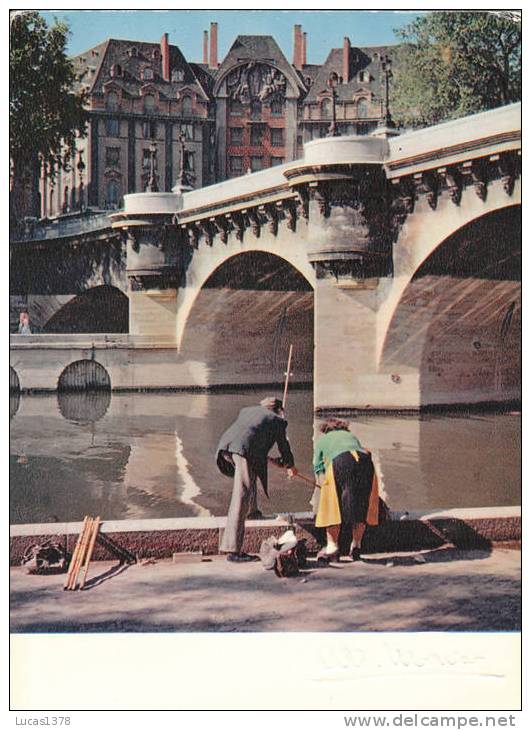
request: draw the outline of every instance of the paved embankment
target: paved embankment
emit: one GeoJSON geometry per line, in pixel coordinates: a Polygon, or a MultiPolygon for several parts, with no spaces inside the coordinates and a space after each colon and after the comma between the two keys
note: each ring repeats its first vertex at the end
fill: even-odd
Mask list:
{"type": "Polygon", "coordinates": [[[223,632],[303,631],[512,631],[520,629],[520,551],[507,549],[461,550],[449,546],[422,552],[368,555],[359,563],[344,562],[327,568],[318,568],[314,560],[309,560],[308,569],[296,578],[280,579],[257,563],[231,565],[218,555],[205,562],[175,563],[166,560],[120,568],[116,563],[100,562],[92,565],[86,591],[63,592],[64,575],[41,576],[28,574],[24,568],[11,568],[12,628],[13,632],[149,632],[200,631],[223,632]]]}

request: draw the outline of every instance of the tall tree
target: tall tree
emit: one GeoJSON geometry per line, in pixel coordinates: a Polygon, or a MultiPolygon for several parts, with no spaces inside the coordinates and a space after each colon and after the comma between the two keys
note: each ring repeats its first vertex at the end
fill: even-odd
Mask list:
{"type": "Polygon", "coordinates": [[[404,28],[394,31],[403,41],[396,51],[393,85],[391,95],[391,107],[395,120],[406,126],[420,126],[432,124],[514,102],[521,98],[521,26],[515,14],[481,11],[435,11],[422,16],[404,28]]]}
{"type": "Polygon", "coordinates": [[[53,177],[57,168],[66,166],[68,157],[75,145],[76,134],[84,135],[86,126],[85,95],[81,89],[76,90],[76,76],[73,65],[68,59],[65,52],[68,34],[67,24],[56,22],[50,28],[37,11],[16,11],[11,13],[10,24],[10,156],[14,198],[17,187],[25,185],[34,173],[36,162],[39,158],[47,167],[48,173],[53,177]]]}

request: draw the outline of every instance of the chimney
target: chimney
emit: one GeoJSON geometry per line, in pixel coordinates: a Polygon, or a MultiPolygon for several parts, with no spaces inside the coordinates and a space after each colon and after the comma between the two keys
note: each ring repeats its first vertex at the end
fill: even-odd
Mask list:
{"type": "Polygon", "coordinates": [[[161,39],[160,45],[162,66],[162,76],[165,81],[170,82],[170,56],[168,38],[168,34],[165,32],[161,39]]]}
{"type": "Polygon", "coordinates": [[[348,37],[344,37],[343,45],[342,64],[342,71],[343,83],[348,83],[350,80],[350,64],[351,46],[350,41],[348,37]]]}
{"type": "Polygon", "coordinates": [[[218,56],[218,46],[217,23],[213,21],[210,25],[210,56],[209,67],[213,69],[217,69],[219,64],[218,63],[217,54],[218,56]]]}
{"type": "Polygon", "coordinates": [[[208,47],[209,39],[208,32],[206,29],[203,33],[203,64],[209,65],[208,64],[208,47]]]}
{"type": "Polygon", "coordinates": [[[302,38],[301,25],[296,24],[294,27],[294,42],[293,61],[293,65],[296,69],[301,70],[302,54],[302,38]]]}
{"type": "Polygon", "coordinates": [[[302,42],[302,66],[305,66],[307,63],[307,33],[305,32],[303,33],[302,42]]]}

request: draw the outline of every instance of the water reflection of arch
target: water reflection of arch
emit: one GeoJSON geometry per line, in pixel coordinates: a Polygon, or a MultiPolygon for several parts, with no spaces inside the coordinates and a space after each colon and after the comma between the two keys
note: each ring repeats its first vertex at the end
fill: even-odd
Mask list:
{"type": "Polygon", "coordinates": [[[93,423],[99,420],[107,413],[111,400],[111,393],[110,389],[104,389],[96,390],[92,389],[88,390],[75,391],[59,390],[57,396],[59,410],[62,416],[67,420],[79,423],[93,423]]]}
{"type": "Polygon", "coordinates": [[[94,360],[78,360],[68,365],[62,372],[58,380],[57,391],[81,391],[94,390],[99,391],[106,390],[111,391],[111,382],[110,377],[106,369],[99,363],[94,360]]]}

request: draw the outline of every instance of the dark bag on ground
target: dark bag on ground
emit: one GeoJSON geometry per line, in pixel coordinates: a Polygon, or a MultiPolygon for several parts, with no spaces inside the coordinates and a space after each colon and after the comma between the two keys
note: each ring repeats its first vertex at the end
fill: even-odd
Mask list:
{"type": "Polygon", "coordinates": [[[278,577],[293,577],[299,575],[299,569],[306,567],[307,550],[305,539],[299,540],[294,547],[283,549],[282,546],[278,546],[275,537],[271,537],[262,542],[260,549],[260,558],[265,569],[269,570],[273,569],[275,573],[278,577]]]}

